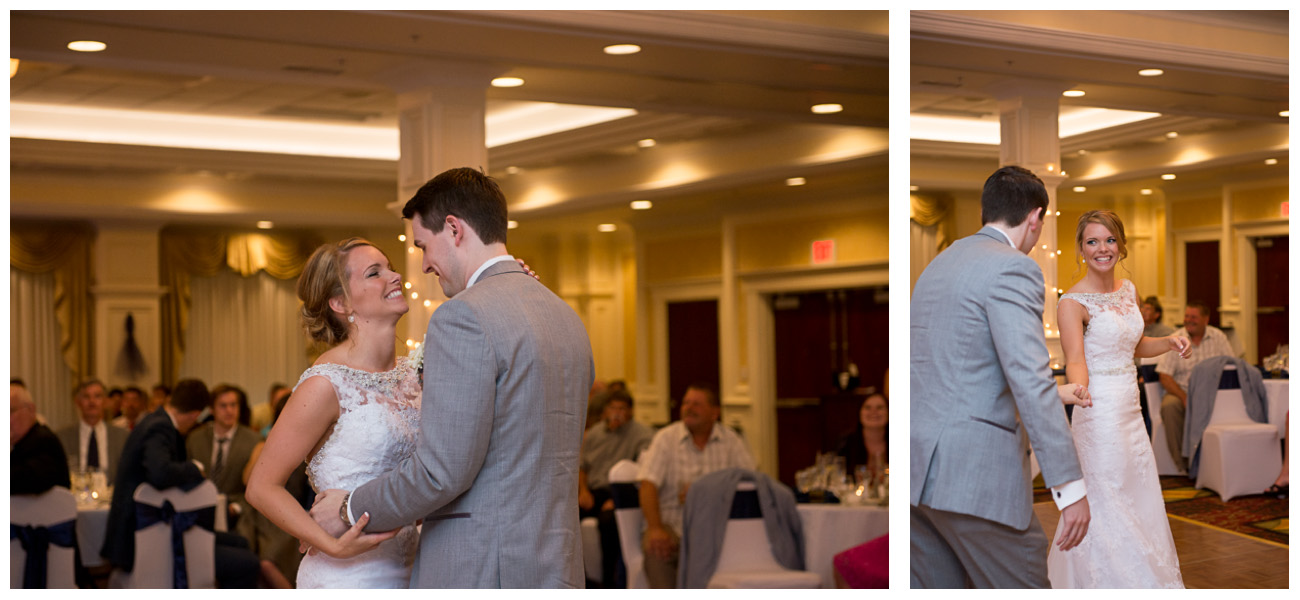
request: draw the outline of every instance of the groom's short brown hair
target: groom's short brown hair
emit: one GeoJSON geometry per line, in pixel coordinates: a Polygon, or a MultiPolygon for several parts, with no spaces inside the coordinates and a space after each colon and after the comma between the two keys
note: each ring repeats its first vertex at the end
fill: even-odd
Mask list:
{"type": "Polygon", "coordinates": [[[434,233],[439,233],[443,229],[447,215],[453,215],[467,222],[484,244],[505,243],[507,228],[507,202],[497,183],[488,175],[470,168],[462,167],[445,171],[424,184],[406,204],[402,212],[403,218],[412,219],[418,214],[422,225],[434,233]]]}
{"type": "Polygon", "coordinates": [[[1019,226],[1035,208],[1045,210],[1049,202],[1048,194],[1043,183],[1034,173],[1023,167],[1012,165],[1003,167],[994,172],[985,182],[981,199],[982,217],[982,224],[995,223],[1004,223],[1011,227],[1019,226]]]}

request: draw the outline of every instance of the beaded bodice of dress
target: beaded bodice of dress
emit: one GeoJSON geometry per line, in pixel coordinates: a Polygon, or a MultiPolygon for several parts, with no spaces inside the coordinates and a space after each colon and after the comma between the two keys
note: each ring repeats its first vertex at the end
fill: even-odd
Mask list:
{"type": "Polygon", "coordinates": [[[1144,323],[1136,298],[1135,288],[1130,280],[1124,280],[1117,291],[1106,293],[1066,293],[1060,299],[1070,299],[1080,303],[1088,311],[1089,319],[1084,332],[1084,351],[1090,377],[1109,375],[1136,375],[1133,362],[1134,350],[1143,335],[1144,323]]]}
{"type": "Polygon", "coordinates": [[[339,416],[328,439],[307,464],[307,474],[314,489],[353,489],[393,468],[413,452],[418,435],[421,394],[419,375],[406,357],[399,357],[395,369],[377,374],[337,364],[322,364],[313,366],[303,373],[298,384],[313,376],[324,376],[331,382],[337,394],[339,405],[339,416]]]}

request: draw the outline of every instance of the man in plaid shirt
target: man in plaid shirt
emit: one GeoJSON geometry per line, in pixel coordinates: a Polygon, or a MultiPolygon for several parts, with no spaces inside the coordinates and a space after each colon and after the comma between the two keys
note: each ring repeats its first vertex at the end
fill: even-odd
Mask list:
{"type": "Polygon", "coordinates": [[[645,555],[644,566],[651,588],[674,588],[677,582],[678,554],[682,522],[682,507],[690,484],[705,474],[730,467],[756,469],[756,463],[743,439],[733,430],[717,421],[720,415],[720,403],[715,393],[708,386],[696,384],[688,387],[681,404],[681,419],[660,430],[643,456],[638,476],[640,483],[639,498],[646,524],[642,542],[645,555]]]}

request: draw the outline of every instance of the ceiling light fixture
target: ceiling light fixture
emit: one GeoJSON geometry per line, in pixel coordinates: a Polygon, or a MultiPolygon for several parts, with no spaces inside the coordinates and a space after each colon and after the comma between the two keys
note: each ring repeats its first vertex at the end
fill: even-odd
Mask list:
{"type": "Polygon", "coordinates": [[[597,226],[598,231],[607,233],[616,231],[617,228],[615,224],[604,223],[597,226]]]}
{"type": "Polygon", "coordinates": [[[509,220],[507,223],[507,228],[510,229],[515,229],[519,226],[518,222],[513,220],[509,220]]]}
{"type": "Polygon", "coordinates": [[[505,88],[518,87],[524,85],[524,80],[517,77],[500,77],[492,80],[490,84],[494,87],[505,88]]]}
{"type": "Polygon", "coordinates": [[[406,235],[404,234],[399,234],[398,238],[400,242],[405,242],[406,240],[406,235]]]}
{"type": "Polygon", "coordinates": [[[264,230],[273,228],[273,221],[268,221],[262,220],[264,221],[258,221],[256,225],[258,229],[264,229],[264,230]]]}
{"type": "Polygon", "coordinates": [[[11,58],[11,72],[10,77],[13,78],[16,74],[19,68],[20,60],[15,58],[11,58]]]}
{"type": "Polygon", "coordinates": [[[86,41],[75,41],[68,43],[67,48],[74,51],[81,52],[98,52],[106,49],[106,44],[98,41],[86,41]]]}
{"type": "Polygon", "coordinates": [[[1161,175],[1162,179],[1167,181],[1176,179],[1176,175],[1174,174],[1165,174],[1161,175]]]}
{"type": "Polygon", "coordinates": [[[1074,89],[1076,90],[1070,90],[1064,91],[1062,95],[1066,97],[1081,97],[1085,95],[1086,91],[1074,89]]]}
{"type": "Polygon", "coordinates": [[[1170,131],[1165,134],[1166,139],[1174,139],[1178,137],[1178,132],[1174,131],[1170,131]]]}
{"type": "Polygon", "coordinates": [[[604,47],[603,52],[610,55],[628,55],[638,53],[641,51],[641,47],[634,44],[617,44],[604,47]]]}
{"type": "Polygon", "coordinates": [[[1264,161],[1266,165],[1274,165],[1278,164],[1278,160],[1275,158],[1269,158],[1264,161]]]}
{"type": "Polygon", "coordinates": [[[919,186],[913,185],[911,186],[910,187],[910,191],[917,191],[919,190],[919,186]]]}
{"type": "Polygon", "coordinates": [[[519,173],[520,171],[519,167],[515,166],[509,166],[505,169],[508,175],[514,175],[519,173]]]}
{"type": "Polygon", "coordinates": [[[1072,188],[1074,192],[1085,192],[1087,188],[1084,186],[1075,186],[1072,188]]]}
{"type": "Polygon", "coordinates": [[[841,104],[828,103],[826,104],[818,104],[811,107],[811,111],[816,114],[831,114],[840,112],[844,109],[841,104]]]}
{"type": "Polygon", "coordinates": [[[1159,76],[1164,73],[1162,69],[1156,68],[1149,68],[1137,71],[1139,75],[1145,77],[1150,77],[1159,76]]]}
{"type": "Polygon", "coordinates": [[[657,142],[653,139],[648,138],[637,141],[637,145],[641,148],[648,148],[656,146],[657,142]]]}
{"type": "Polygon", "coordinates": [[[653,206],[651,201],[645,200],[638,200],[630,202],[630,207],[634,210],[648,210],[653,206]]]}
{"type": "Polygon", "coordinates": [[[1153,192],[1154,191],[1148,188],[1144,188],[1140,190],[1140,194],[1143,195],[1152,195],[1153,192]]]}
{"type": "Polygon", "coordinates": [[[806,184],[806,179],[802,177],[793,177],[785,180],[785,184],[788,186],[801,186],[806,184]]]}
{"type": "Polygon", "coordinates": [[[1288,118],[1289,116],[1289,110],[1283,110],[1278,113],[1280,117],[1288,118]]]}

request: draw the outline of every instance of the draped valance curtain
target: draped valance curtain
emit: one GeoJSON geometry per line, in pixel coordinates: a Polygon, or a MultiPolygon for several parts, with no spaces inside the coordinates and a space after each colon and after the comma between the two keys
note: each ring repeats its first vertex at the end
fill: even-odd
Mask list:
{"type": "Polygon", "coordinates": [[[946,195],[932,196],[913,194],[910,198],[911,244],[911,268],[913,285],[929,262],[953,241],[952,199],[946,195]]]}
{"type": "Polygon", "coordinates": [[[160,234],[160,283],[168,290],[161,307],[162,327],[161,336],[163,345],[161,373],[164,381],[174,385],[186,348],[186,336],[193,300],[192,277],[212,277],[227,267],[245,278],[262,271],[277,279],[293,279],[299,276],[312,252],[322,243],[319,238],[306,234],[278,233],[223,233],[187,227],[165,228],[160,234]]]}
{"type": "Polygon", "coordinates": [[[88,223],[76,222],[52,223],[11,223],[11,268],[30,273],[52,273],[54,280],[54,310],[59,326],[59,350],[75,381],[88,376],[93,372],[93,304],[90,294],[93,264],[92,251],[96,232],[88,223]]]}

